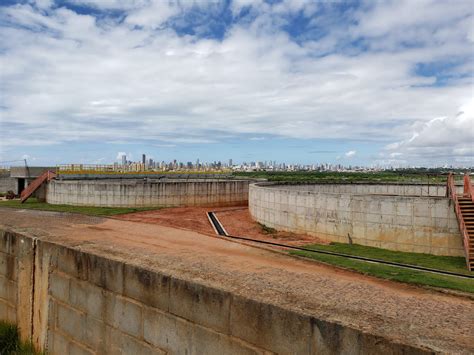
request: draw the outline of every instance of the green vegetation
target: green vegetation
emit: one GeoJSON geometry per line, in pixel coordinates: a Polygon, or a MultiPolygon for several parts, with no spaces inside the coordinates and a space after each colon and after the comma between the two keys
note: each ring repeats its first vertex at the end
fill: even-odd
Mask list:
{"type": "Polygon", "coordinates": [[[0,321],[0,355],[36,355],[45,354],[42,352],[38,352],[34,347],[31,342],[21,342],[19,335],[18,327],[14,325],[4,321],[0,321]]]}
{"type": "MultiPolygon", "coordinates": [[[[333,265],[339,266],[360,272],[369,275],[391,280],[426,286],[445,288],[467,292],[474,293],[474,280],[450,276],[439,275],[427,272],[412,270],[386,265],[355,260],[342,257],[303,251],[291,251],[290,254],[302,256],[324,262],[333,265]]],[[[309,249],[335,252],[407,264],[471,275],[474,274],[466,269],[465,261],[464,257],[437,256],[428,254],[400,252],[354,244],[331,243],[330,245],[309,245],[304,247],[309,249]]]]}
{"type": "Polygon", "coordinates": [[[258,223],[259,227],[260,227],[263,234],[270,234],[272,235],[277,233],[277,230],[273,228],[267,226],[261,223],[258,223]]]}
{"type": "Polygon", "coordinates": [[[447,176],[447,172],[436,171],[432,171],[428,169],[419,169],[415,170],[392,171],[374,172],[328,172],[306,171],[284,172],[259,171],[257,172],[234,172],[233,175],[239,177],[259,178],[266,179],[270,181],[295,182],[331,182],[335,181],[356,182],[408,182],[437,183],[446,183],[447,176]]]}
{"type": "Polygon", "coordinates": [[[0,207],[4,207],[24,209],[41,210],[45,211],[64,212],[76,213],[97,216],[109,216],[129,213],[159,209],[160,207],[127,208],[121,207],[105,207],[83,206],[58,205],[54,205],[43,202],[39,202],[34,198],[30,198],[23,204],[18,200],[0,201],[0,207]]]}

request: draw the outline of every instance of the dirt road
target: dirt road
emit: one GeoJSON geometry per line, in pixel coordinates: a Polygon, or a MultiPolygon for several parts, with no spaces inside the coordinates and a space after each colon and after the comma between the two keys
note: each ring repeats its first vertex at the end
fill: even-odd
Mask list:
{"type": "Polygon", "coordinates": [[[189,231],[144,223],[24,210],[0,209],[0,225],[31,233],[48,240],[71,246],[89,252],[132,263],[255,299],[264,301],[320,318],[345,324],[361,330],[412,345],[425,346],[440,352],[474,354],[474,302],[470,299],[442,294],[434,291],[381,280],[272,252],[189,231]]]}

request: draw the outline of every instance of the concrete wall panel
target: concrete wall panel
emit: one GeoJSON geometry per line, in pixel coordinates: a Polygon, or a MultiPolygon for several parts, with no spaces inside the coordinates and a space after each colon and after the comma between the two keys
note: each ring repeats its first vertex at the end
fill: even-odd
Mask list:
{"type": "Polygon", "coordinates": [[[245,205],[248,201],[248,180],[207,180],[203,179],[187,180],[146,181],[140,180],[53,180],[47,185],[46,202],[53,204],[80,205],[85,206],[120,207],[175,206],[222,206],[245,205]]]}
{"type": "Polygon", "coordinates": [[[339,242],[349,242],[349,235],[354,243],[402,251],[428,253],[443,255],[464,256],[462,241],[453,207],[449,199],[445,197],[446,187],[439,185],[422,185],[322,184],[302,185],[259,183],[249,186],[249,210],[255,221],[280,230],[311,234],[329,240],[339,242]],[[279,201],[285,201],[284,205],[279,201]]]}
{"type": "Polygon", "coordinates": [[[9,191],[13,191],[17,195],[18,191],[17,179],[10,177],[10,173],[8,172],[2,173],[4,172],[0,173],[0,193],[5,193],[9,191]]]}

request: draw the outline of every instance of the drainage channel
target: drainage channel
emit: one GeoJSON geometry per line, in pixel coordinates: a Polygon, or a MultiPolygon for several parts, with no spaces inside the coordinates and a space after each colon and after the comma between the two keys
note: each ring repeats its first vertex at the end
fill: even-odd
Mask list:
{"type": "Polygon", "coordinates": [[[228,236],[228,235],[224,228],[218,219],[214,212],[208,212],[207,214],[211,224],[213,226],[215,233],[221,236],[228,236]]]}
{"type": "Polygon", "coordinates": [[[470,279],[474,279],[474,275],[468,275],[452,272],[428,268],[413,265],[387,261],[379,259],[375,259],[352,255],[327,251],[310,249],[307,248],[260,240],[244,237],[229,235],[220,222],[214,212],[207,212],[208,218],[216,233],[220,236],[232,239],[247,241],[262,244],[287,248],[297,250],[315,253],[330,255],[367,262],[388,265],[408,269],[433,273],[445,276],[452,276],[470,279]]]}

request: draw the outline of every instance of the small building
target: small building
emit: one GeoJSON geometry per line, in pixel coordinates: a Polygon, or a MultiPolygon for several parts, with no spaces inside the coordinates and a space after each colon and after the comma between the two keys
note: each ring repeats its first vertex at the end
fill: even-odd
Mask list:
{"type": "Polygon", "coordinates": [[[34,167],[23,166],[19,167],[11,167],[9,172],[7,171],[0,173],[0,192],[4,193],[11,190],[16,194],[20,194],[26,187],[32,181],[39,176],[44,172],[48,170],[54,171],[57,169],[54,167],[34,167]]]}

